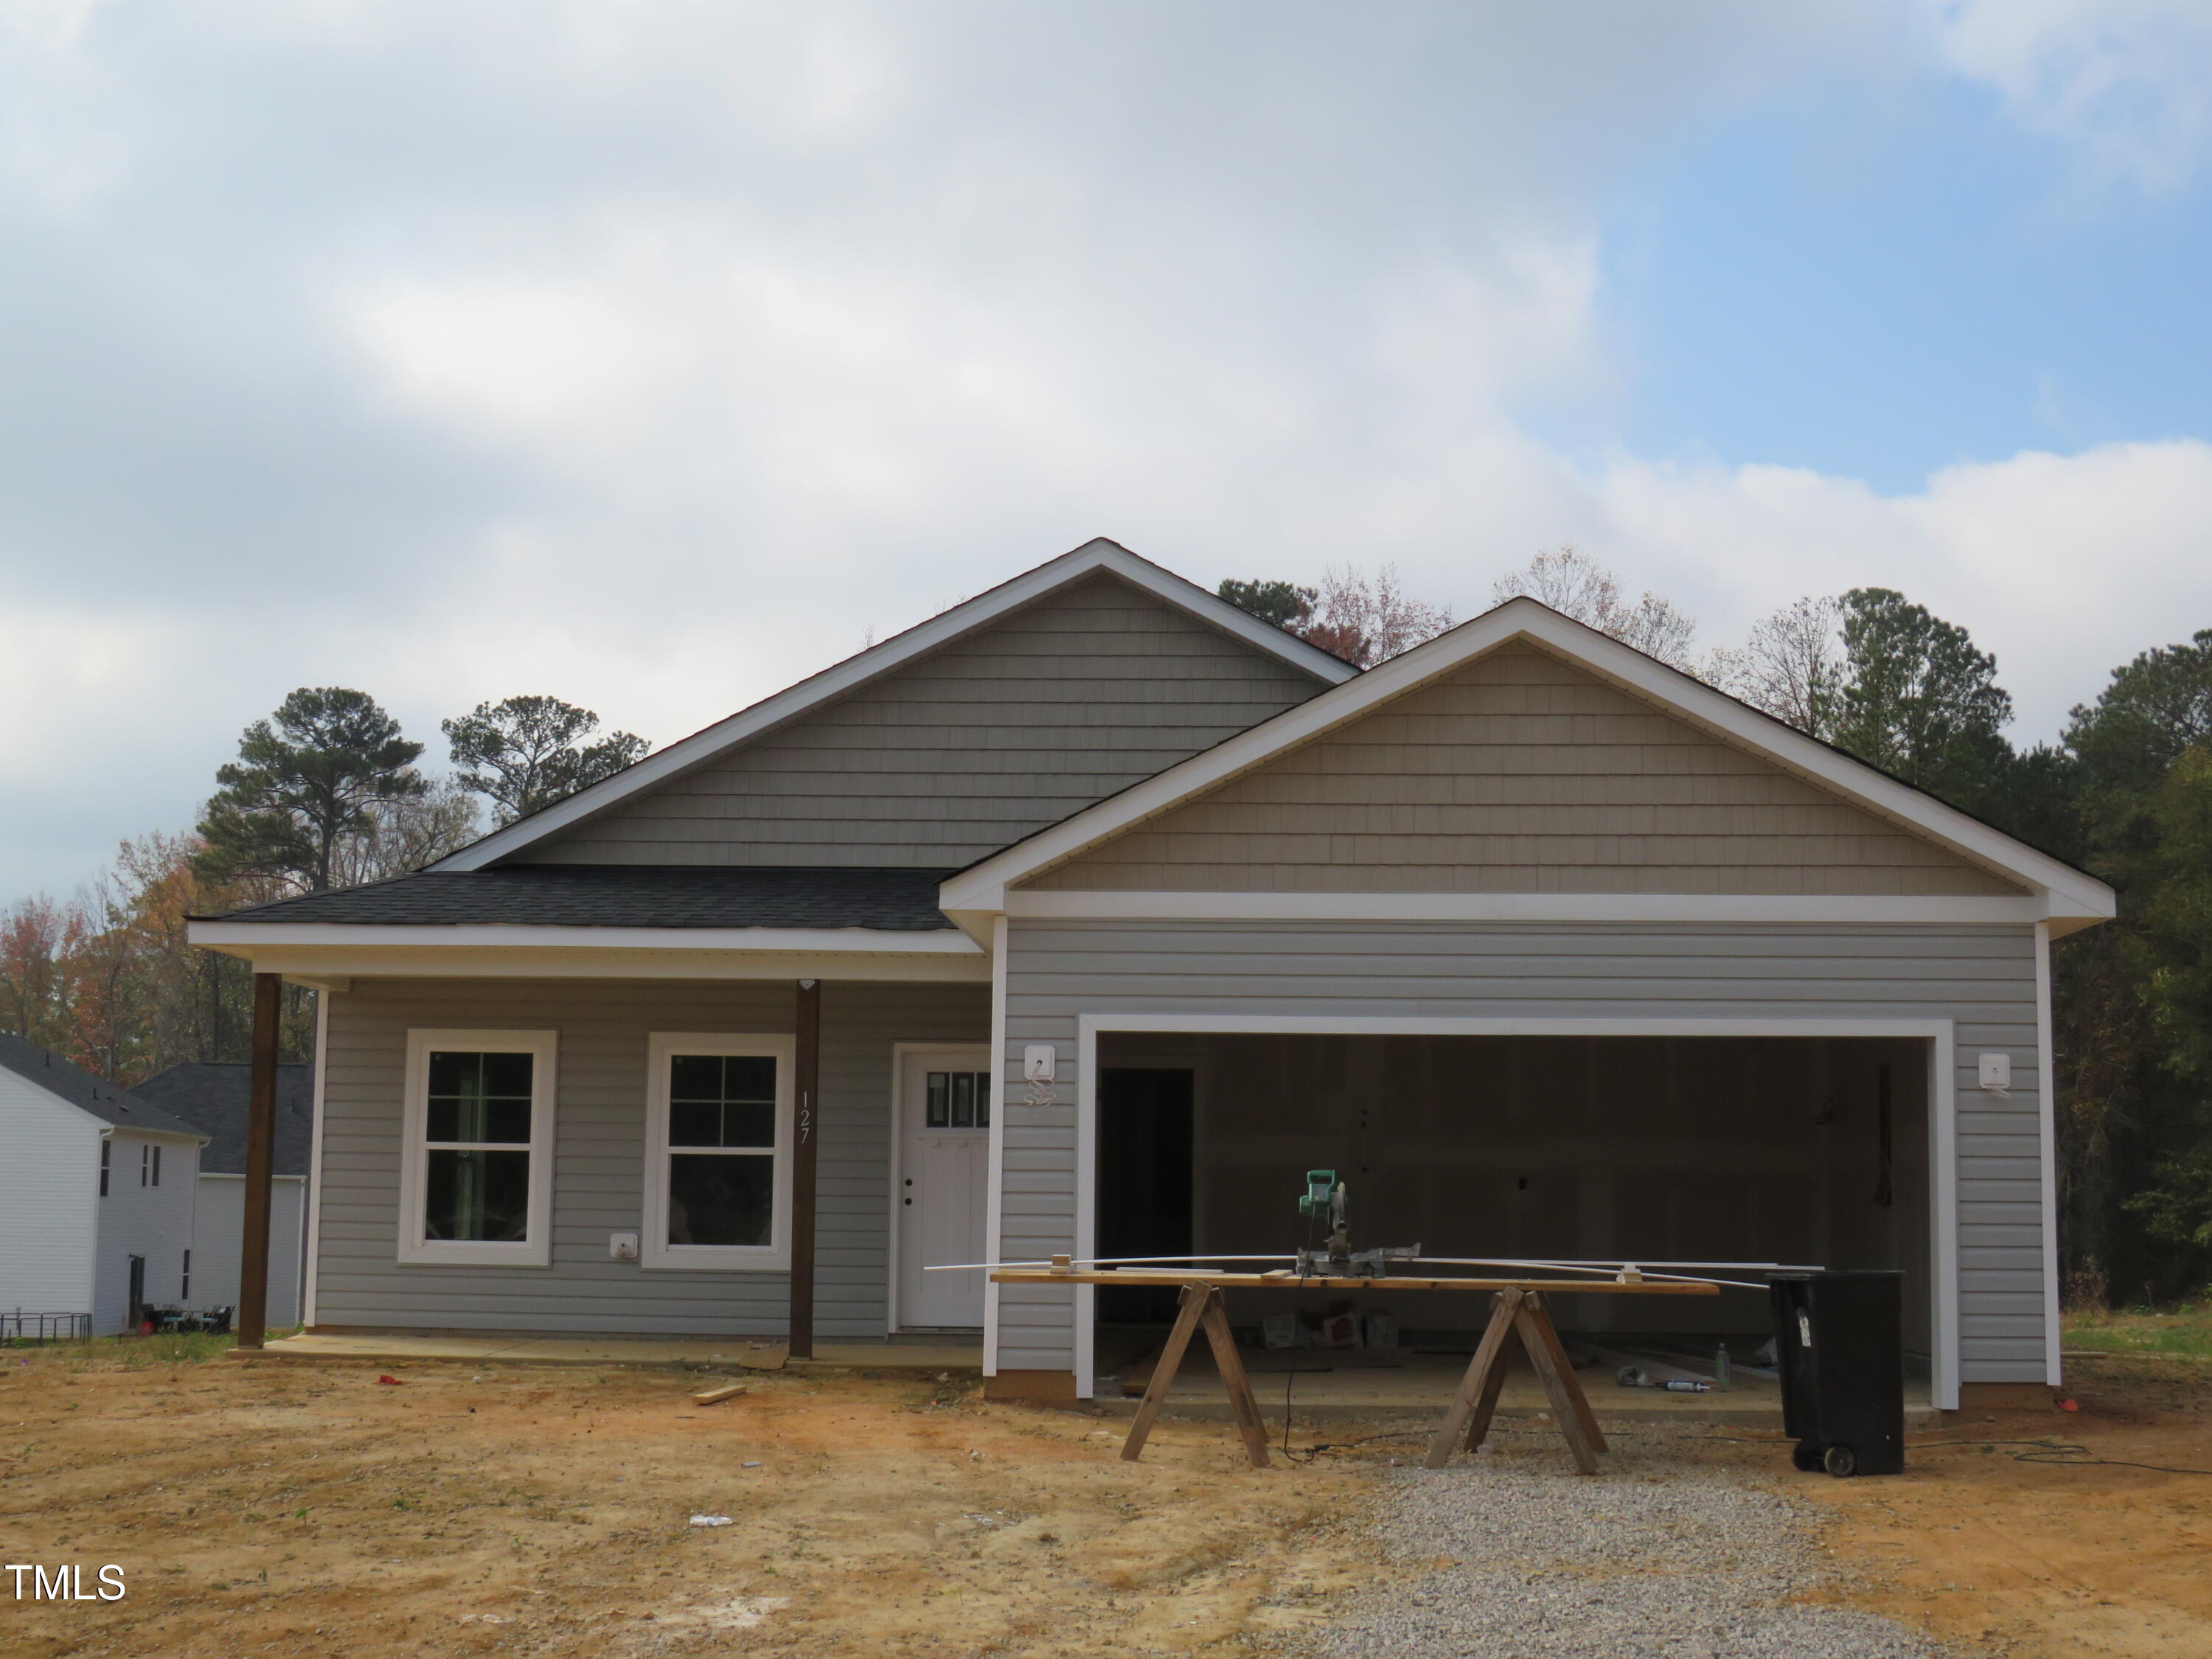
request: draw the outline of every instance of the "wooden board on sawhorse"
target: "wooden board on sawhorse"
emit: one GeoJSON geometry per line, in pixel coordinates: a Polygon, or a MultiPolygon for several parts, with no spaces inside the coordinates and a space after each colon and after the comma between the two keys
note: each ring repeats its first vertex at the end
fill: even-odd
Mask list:
{"type": "Polygon", "coordinates": [[[1225,1316],[1222,1294],[1218,1286],[1188,1281],[1181,1288],[1179,1313],[1159,1356],[1121,1452],[1124,1461],[1138,1461],[1193,1334],[1200,1325],[1204,1326],[1249,1461],[1255,1468],[1270,1467],[1267,1439],[1257,1405],[1225,1316]]]}
{"type": "Polygon", "coordinates": [[[1429,1468],[1443,1468],[1462,1438],[1470,1453],[1479,1447],[1489,1431],[1516,1342],[1525,1352],[1543,1385],[1560,1430],[1582,1474],[1595,1474],[1597,1455],[1609,1449],[1538,1292],[1508,1288],[1495,1294],[1492,1316],[1445,1417],[1430,1443],[1425,1462],[1429,1468]]]}

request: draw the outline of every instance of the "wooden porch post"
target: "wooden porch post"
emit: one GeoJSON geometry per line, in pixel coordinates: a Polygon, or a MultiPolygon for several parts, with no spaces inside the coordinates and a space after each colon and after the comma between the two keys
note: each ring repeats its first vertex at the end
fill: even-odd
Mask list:
{"type": "Polygon", "coordinates": [[[237,1347],[256,1351],[263,1347],[266,1317],[273,1162],[273,1147],[282,982],[278,974],[257,972],[254,975],[254,1001],[240,1301],[235,1324],[237,1347]]]}
{"type": "Polygon", "coordinates": [[[811,1358],[813,1355],[815,1283],[816,1179],[818,1128],[820,985],[817,980],[798,981],[794,1080],[796,1119],[793,1173],[792,1255],[790,1281],[788,1352],[793,1358],[811,1358]]]}

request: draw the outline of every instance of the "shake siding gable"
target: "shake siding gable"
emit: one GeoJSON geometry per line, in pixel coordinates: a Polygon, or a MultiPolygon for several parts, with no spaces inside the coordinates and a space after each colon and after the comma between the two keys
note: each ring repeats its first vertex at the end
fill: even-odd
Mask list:
{"type": "Polygon", "coordinates": [[[514,862],[917,867],[950,867],[973,861],[1311,697],[1323,683],[1200,622],[1116,576],[1099,572],[641,797],[514,855],[514,862]]]}
{"type": "Polygon", "coordinates": [[[1505,644],[1334,732],[1273,759],[1021,884],[1049,890],[2020,896],[2022,888],[1523,641],[1505,644]]]}

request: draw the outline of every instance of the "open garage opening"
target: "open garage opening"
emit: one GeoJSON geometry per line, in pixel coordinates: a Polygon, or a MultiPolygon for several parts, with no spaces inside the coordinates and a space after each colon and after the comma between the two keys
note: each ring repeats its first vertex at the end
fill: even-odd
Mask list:
{"type": "MultiPolygon", "coordinates": [[[[1097,1038],[1096,1253],[1101,1257],[1291,1252],[1311,1242],[1296,1206],[1309,1170],[1334,1169],[1348,1186],[1352,1249],[1419,1244],[1426,1256],[1788,1263],[1903,1271],[1908,1364],[1926,1378],[1936,1338],[1926,1039],[1877,1037],[1243,1035],[1102,1031],[1097,1038]]],[[[1626,1349],[1710,1364],[1720,1343],[1748,1363],[1771,1333],[1765,1291],[1729,1289],[1713,1300],[1597,1295],[1553,1297],[1555,1323],[1585,1358],[1626,1349]]],[[[1348,1304],[1364,1346],[1373,1311],[1395,1317],[1405,1358],[1465,1353],[1487,1311],[1486,1297],[1392,1293],[1387,1285],[1344,1298],[1231,1291],[1228,1307],[1242,1345],[1265,1351],[1265,1318],[1296,1311],[1307,1345],[1333,1303],[1348,1304]]],[[[1138,1372],[1173,1315],[1174,1291],[1101,1288],[1095,1300],[1094,1356],[1102,1393],[1138,1372]]]]}

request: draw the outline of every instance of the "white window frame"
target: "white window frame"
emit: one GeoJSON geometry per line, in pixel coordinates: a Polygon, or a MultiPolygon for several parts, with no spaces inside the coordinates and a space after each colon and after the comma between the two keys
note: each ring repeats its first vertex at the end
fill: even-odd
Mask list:
{"type": "Polygon", "coordinates": [[[654,1032],[649,1037],[641,1267],[651,1270],[787,1271],[791,1265],[796,1039],[790,1034],[700,1033],[654,1032]],[[772,1186],[774,1213],[770,1243],[761,1246],[667,1244],[670,1147],[668,1141],[671,1060],[677,1055],[769,1057],[777,1061],[772,1186]]]}
{"type": "Polygon", "coordinates": [[[401,1152],[398,1262],[408,1265],[546,1267],[550,1266],[551,1211],[558,1033],[550,1030],[516,1030],[410,1029],[407,1035],[401,1152]],[[525,1241],[429,1240],[425,1237],[428,1149],[426,1145],[428,1057],[433,1051],[530,1053],[533,1057],[529,1177],[525,1241]]]}

